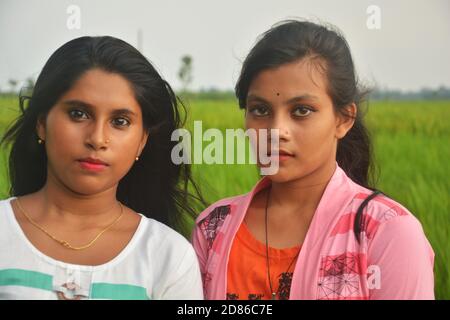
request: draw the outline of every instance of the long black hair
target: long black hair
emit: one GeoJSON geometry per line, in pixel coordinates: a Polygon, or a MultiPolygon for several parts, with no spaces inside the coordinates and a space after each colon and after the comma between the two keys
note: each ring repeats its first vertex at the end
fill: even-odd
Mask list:
{"type": "Polygon", "coordinates": [[[171,140],[172,131],[184,125],[185,110],[182,103],[176,96],[170,86],[159,74],[148,60],[135,48],[122,40],[107,36],[100,37],[82,37],[69,41],[54,52],[46,63],[37,80],[31,96],[20,96],[21,114],[7,131],[1,140],[2,144],[11,144],[9,160],[10,196],[20,196],[38,191],[45,185],[47,176],[47,157],[45,151],[37,142],[36,123],[41,117],[45,117],[60,97],[67,91],[82,74],[91,69],[97,68],[120,75],[129,81],[134,91],[135,97],[142,110],[144,128],[149,134],[149,139],[141,154],[140,158],[118,184],[117,199],[134,210],[168,225],[186,234],[188,230],[185,224],[189,219],[193,219],[204,202],[199,189],[191,177],[190,168],[187,164],[175,165],[171,160],[171,151],[176,142],[171,140]]]}
{"type": "Polygon", "coordinates": [[[346,107],[352,103],[356,104],[358,110],[353,127],[347,132],[346,136],[338,141],[336,160],[339,165],[350,178],[359,184],[370,189],[374,179],[374,171],[372,157],[372,148],[368,132],[363,122],[363,115],[361,108],[364,98],[368,91],[362,88],[358,83],[352,58],[349,47],[345,39],[335,27],[319,25],[308,21],[286,20],[277,24],[263,34],[259,40],[251,50],[244,61],[240,76],[235,87],[235,92],[238,99],[240,108],[245,108],[248,91],[253,78],[262,71],[273,68],[305,58],[316,57],[325,61],[325,71],[328,81],[327,89],[336,111],[347,117],[351,117],[346,111],[346,107]]]}

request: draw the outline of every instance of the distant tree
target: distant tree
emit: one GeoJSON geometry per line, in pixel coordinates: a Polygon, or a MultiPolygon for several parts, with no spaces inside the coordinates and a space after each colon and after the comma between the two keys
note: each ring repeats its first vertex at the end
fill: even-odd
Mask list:
{"type": "Polygon", "coordinates": [[[187,92],[188,87],[192,81],[193,79],[192,70],[193,72],[192,61],[192,57],[189,55],[184,55],[181,59],[181,66],[178,73],[178,76],[182,84],[182,90],[183,92],[187,92]]]}
{"type": "Polygon", "coordinates": [[[26,83],[25,86],[28,90],[32,91],[34,87],[35,83],[34,79],[31,77],[30,77],[26,79],[26,83]]]}
{"type": "Polygon", "coordinates": [[[18,81],[14,79],[9,79],[8,82],[11,89],[11,92],[16,92],[16,87],[18,83],[18,81]]]}
{"type": "Polygon", "coordinates": [[[375,87],[370,93],[370,99],[377,100],[446,100],[450,99],[450,89],[442,85],[435,89],[424,87],[420,89],[413,91],[407,91],[395,90],[386,88],[382,89],[375,87]]]}

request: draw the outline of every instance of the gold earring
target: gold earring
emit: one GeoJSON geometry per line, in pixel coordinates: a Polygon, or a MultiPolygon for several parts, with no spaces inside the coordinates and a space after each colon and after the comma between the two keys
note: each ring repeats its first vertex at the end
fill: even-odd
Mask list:
{"type": "Polygon", "coordinates": [[[137,162],[139,159],[138,155],[135,159],[137,162]]]}

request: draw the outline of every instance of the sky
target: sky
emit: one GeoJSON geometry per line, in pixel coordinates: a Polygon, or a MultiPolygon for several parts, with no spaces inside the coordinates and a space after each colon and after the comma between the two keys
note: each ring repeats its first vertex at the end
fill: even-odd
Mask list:
{"type": "Polygon", "coordinates": [[[381,0],[377,1],[355,0],[334,1],[330,0],[271,0],[182,0],[148,1],[140,0],[115,1],[93,0],[0,0],[0,90],[9,90],[8,79],[19,80],[19,86],[29,77],[36,79],[48,58],[59,46],[72,39],[82,36],[111,35],[122,39],[139,48],[174,88],[182,88],[177,76],[182,56],[188,54],[193,58],[193,81],[190,88],[196,90],[203,88],[232,89],[238,77],[243,60],[260,35],[278,21],[291,18],[309,19],[314,22],[330,23],[338,27],[344,34],[350,46],[360,80],[371,86],[408,91],[443,86],[450,87],[450,0],[381,0]],[[79,9],[79,29],[67,26],[68,21],[73,23],[74,11],[67,12],[72,5],[79,9]],[[138,44],[138,31],[141,30],[142,42],[138,44]]]}

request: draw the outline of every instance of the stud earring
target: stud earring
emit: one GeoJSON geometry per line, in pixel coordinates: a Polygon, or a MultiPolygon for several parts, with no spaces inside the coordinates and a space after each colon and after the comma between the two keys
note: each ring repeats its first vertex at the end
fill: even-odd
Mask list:
{"type": "Polygon", "coordinates": [[[138,155],[135,159],[137,162],[139,159],[138,155]]]}
{"type": "Polygon", "coordinates": [[[38,138],[38,144],[43,144],[44,141],[42,139],[38,138]]]}

